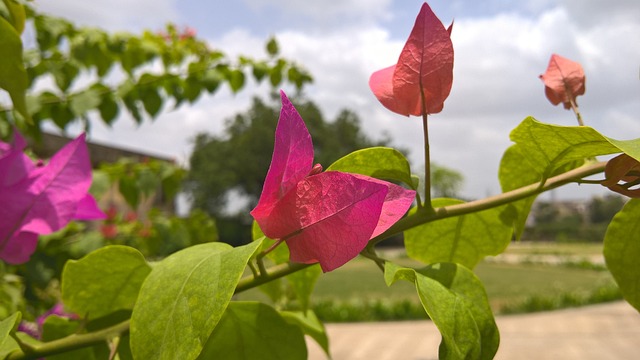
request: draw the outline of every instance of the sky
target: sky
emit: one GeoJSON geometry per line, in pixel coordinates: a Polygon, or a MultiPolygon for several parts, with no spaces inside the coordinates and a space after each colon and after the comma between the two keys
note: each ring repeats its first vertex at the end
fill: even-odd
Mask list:
{"type": "MultiPolygon", "coordinates": [[[[581,63],[586,73],[586,94],[577,99],[585,123],[607,136],[622,140],[640,137],[640,2],[636,0],[440,0],[428,2],[445,26],[455,20],[452,38],[455,54],[453,87],[442,112],[429,117],[431,160],[459,171],[466,177],[462,197],[478,198],[499,193],[498,168],[502,154],[510,145],[509,132],[528,116],[557,125],[577,125],[574,113],[550,104],[544,95],[544,87],[538,76],[544,72],[553,53],[581,63]]],[[[139,33],[144,29],[161,30],[167,22],[194,28],[198,36],[231,56],[241,54],[264,58],[264,42],[272,35],[278,39],[282,56],[304,66],[314,77],[314,83],[304,90],[309,98],[318,104],[327,118],[332,119],[342,109],[351,109],[359,115],[362,127],[369,136],[377,139],[388,133],[394,144],[410,150],[409,158],[415,169],[423,165],[422,125],[419,118],[406,118],[386,110],[368,89],[368,79],[372,72],[396,63],[423,1],[409,0],[327,0],[323,1],[275,0],[198,1],[194,0],[36,0],[35,5],[42,11],[67,18],[81,25],[96,26],[109,30],[139,33]]],[[[90,135],[92,140],[175,158],[184,165],[188,162],[193,137],[199,132],[220,133],[225,119],[248,109],[253,96],[267,94],[268,86],[252,84],[235,96],[226,88],[212,96],[203,98],[193,106],[173,110],[167,109],[153,122],[148,120],[140,126],[124,115],[110,129],[95,120],[90,135]]],[[[604,193],[598,186],[576,185],[554,190],[553,196],[570,199],[604,193]]]]}

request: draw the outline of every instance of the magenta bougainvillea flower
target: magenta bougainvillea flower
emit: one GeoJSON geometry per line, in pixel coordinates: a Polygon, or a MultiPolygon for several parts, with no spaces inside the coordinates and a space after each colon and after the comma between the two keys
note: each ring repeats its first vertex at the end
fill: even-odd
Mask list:
{"type": "Polygon", "coordinates": [[[300,115],[282,91],[282,107],[276,131],[273,157],[258,204],[251,212],[264,234],[270,238],[285,240],[289,248],[291,261],[302,263],[319,263],[324,272],[338,268],[359,254],[367,244],[370,239],[382,233],[403,216],[414,200],[415,192],[387,182],[366,176],[335,171],[322,172],[319,165],[313,166],[313,147],[311,137],[300,115]]]}
{"type": "Polygon", "coordinates": [[[88,193],[92,173],[84,134],[70,142],[53,156],[47,164],[35,163],[23,153],[26,143],[17,131],[12,145],[0,141],[0,259],[12,264],[25,263],[36,249],[38,236],[52,233],[64,227],[72,219],[84,220],[99,219],[105,217],[93,198],[88,193]]]}
{"type": "Polygon", "coordinates": [[[369,85],[377,99],[387,108],[396,113],[407,116],[411,115],[418,116],[425,114],[434,114],[442,111],[444,102],[450,93],[453,79],[453,47],[450,37],[453,23],[447,30],[428,5],[424,3],[416,19],[414,26],[398,60],[397,64],[373,73],[370,78],[369,85]],[[422,100],[424,96],[424,105],[422,100]]]}
{"type": "Polygon", "coordinates": [[[545,93],[549,101],[554,105],[562,103],[565,109],[571,109],[571,102],[576,103],[576,96],[585,94],[585,75],[582,66],[577,62],[565,58],[554,53],[550,59],[546,72],[539,76],[545,86],[545,93]]]}
{"type": "Polygon", "coordinates": [[[19,325],[17,330],[28,334],[34,338],[39,339],[41,338],[44,323],[47,318],[52,315],[69,319],[77,319],[79,318],[77,314],[66,312],[63,305],[60,302],[37,318],[35,322],[22,321],[19,325]]]}

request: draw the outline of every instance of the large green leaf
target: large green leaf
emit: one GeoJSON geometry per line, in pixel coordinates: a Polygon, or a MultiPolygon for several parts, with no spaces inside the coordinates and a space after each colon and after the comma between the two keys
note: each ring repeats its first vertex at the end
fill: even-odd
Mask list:
{"type": "Polygon", "coordinates": [[[432,265],[420,270],[404,268],[387,261],[385,268],[385,281],[389,286],[399,279],[405,280],[415,283],[417,291],[423,306],[431,319],[438,328],[442,336],[439,352],[440,359],[492,359],[498,349],[499,341],[499,333],[483,285],[471,271],[460,265],[451,263],[441,263],[432,265]]]}
{"type": "Polygon", "coordinates": [[[521,147],[521,152],[529,162],[532,168],[545,175],[544,178],[549,177],[556,170],[573,161],[579,161],[597,156],[623,152],[640,161],[640,139],[625,141],[616,140],[606,137],[590,127],[584,126],[561,126],[542,123],[529,116],[517,127],[510,134],[510,139],[521,147]]]}
{"type": "Polygon", "coordinates": [[[16,0],[4,0],[4,3],[9,13],[12,26],[13,26],[18,34],[22,34],[24,30],[26,17],[26,13],[24,7],[22,3],[16,0]]]}
{"type": "MultiPolygon", "coordinates": [[[[513,145],[504,152],[499,169],[499,180],[503,192],[507,192],[527,185],[533,184],[541,180],[542,175],[532,168],[520,151],[519,145],[513,145]]],[[[514,232],[518,240],[521,236],[525,227],[526,221],[532,205],[537,196],[531,196],[509,204],[508,206],[514,214],[514,232]]]]}
{"type": "Polygon", "coordinates": [[[329,345],[329,340],[323,323],[319,320],[314,312],[310,310],[305,311],[281,311],[280,313],[285,320],[289,323],[299,326],[306,335],[308,335],[318,343],[328,356],[330,356],[329,345]]]}
{"type": "Polygon", "coordinates": [[[80,117],[86,115],[87,112],[96,108],[101,104],[101,96],[98,90],[94,88],[89,88],[85,90],[78,93],[74,94],[70,101],[70,108],[76,117],[80,117]]]}
{"type": "Polygon", "coordinates": [[[307,359],[307,350],[303,332],[298,326],[290,324],[283,319],[278,312],[269,306],[258,302],[231,302],[222,318],[206,344],[199,359],[252,360],[256,359],[267,360],[292,360],[307,359]]]}
{"type": "Polygon", "coordinates": [[[0,321],[0,358],[4,359],[6,355],[15,350],[19,350],[19,346],[16,341],[12,338],[10,334],[16,329],[21,320],[21,313],[18,312],[13,314],[7,318],[0,321]]]}
{"type": "Polygon", "coordinates": [[[411,172],[408,160],[404,156],[404,155],[395,149],[383,147],[374,147],[355,151],[339,159],[328,167],[327,170],[340,171],[365,175],[381,179],[395,181],[400,181],[413,188],[414,184],[411,177],[411,172]]]}
{"type": "Polygon", "coordinates": [[[223,243],[206,243],[190,247],[175,253],[154,265],[151,273],[144,282],[132,314],[130,331],[132,352],[137,359],[176,359],[187,360],[196,358],[225,311],[249,259],[261,245],[261,241],[255,241],[250,244],[235,248],[223,243]]]}
{"type": "MultiPolygon", "coordinates": [[[[472,268],[487,255],[499,255],[508,246],[513,233],[514,211],[506,205],[465,215],[442,219],[424,224],[405,231],[405,244],[408,256],[428,264],[440,262],[453,262],[462,264],[467,267],[472,268]]],[[[435,208],[439,207],[464,203],[460,200],[450,199],[435,199],[431,202],[435,208]]],[[[413,209],[411,213],[417,211],[413,209]]]]}
{"type": "Polygon", "coordinates": [[[31,120],[26,105],[26,90],[28,87],[28,78],[23,63],[22,43],[19,35],[15,28],[6,20],[0,15],[0,87],[8,92],[12,100],[14,108],[26,119],[31,120]]]}
{"type": "Polygon", "coordinates": [[[130,247],[114,245],[101,248],[91,253],[79,260],[69,260],[64,267],[62,277],[62,294],[63,302],[70,311],[93,319],[107,315],[118,310],[132,310],[143,282],[152,269],[139,251],[130,247]]]}
{"type": "Polygon", "coordinates": [[[640,223],[640,199],[631,199],[618,214],[614,217],[609,226],[605,235],[604,246],[604,254],[607,266],[618,284],[625,299],[633,306],[640,311],[640,223]]]}

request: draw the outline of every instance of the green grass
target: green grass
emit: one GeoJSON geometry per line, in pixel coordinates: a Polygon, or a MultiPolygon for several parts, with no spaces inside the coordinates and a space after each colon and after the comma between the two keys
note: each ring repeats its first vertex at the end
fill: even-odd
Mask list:
{"type": "MultiPolygon", "coordinates": [[[[473,270],[485,285],[491,306],[496,313],[510,313],[540,311],[620,299],[620,294],[610,274],[599,265],[583,264],[579,266],[534,264],[530,263],[511,264],[491,262],[482,262],[473,270]]],[[[312,299],[313,305],[319,317],[326,321],[372,321],[423,318],[421,306],[413,284],[401,281],[390,287],[386,286],[380,270],[372,261],[362,258],[357,258],[335,271],[322,275],[318,280],[312,299]]],[[[601,245],[585,244],[584,248],[575,244],[540,244],[521,246],[515,245],[507,251],[521,254],[592,255],[601,250],[601,245]]],[[[239,300],[263,300],[267,297],[255,289],[238,295],[239,300]]],[[[400,255],[394,261],[406,266],[420,267],[419,263],[400,255]]]]}
{"type": "Polygon", "coordinates": [[[507,253],[533,255],[580,255],[585,256],[602,254],[603,244],[601,243],[566,243],[544,242],[529,242],[523,241],[510,244],[506,252],[507,253]]]}

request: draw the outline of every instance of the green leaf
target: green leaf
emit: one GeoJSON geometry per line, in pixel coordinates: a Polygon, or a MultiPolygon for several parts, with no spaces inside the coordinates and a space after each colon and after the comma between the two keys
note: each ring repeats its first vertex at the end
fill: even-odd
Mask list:
{"type": "Polygon", "coordinates": [[[68,124],[72,122],[75,118],[74,114],[71,110],[68,102],[60,102],[51,104],[50,111],[50,115],[53,122],[61,129],[65,129],[68,124]]]}
{"type": "Polygon", "coordinates": [[[111,125],[118,115],[119,113],[119,107],[117,103],[114,98],[112,93],[104,93],[101,100],[100,104],[98,108],[100,115],[102,119],[107,125],[111,125]]]}
{"type": "MultiPolygon", "coordinates": [[[[405,244],[408,256],[428,264],[440,262],[454,262],[472,268],[487,255],[499,255],[509,245],[513,232],[513,212],[507,205],[470,214],[433,221],[410,229],[405,232],[405,244]]],[[[450,199],[434,199],[432,203],[435,208],[439,207],[464,203],[460,200],[450,199]]],[[[417,211],[412,208],[411,213],[417,211]]]]}
{"type": "Polygon", "coordinates": [[[70,23],[62,19],[48,16],[35,16],[34,24],[36,28],[36,36],[40,51],[45,51],[50,49],[59,45],[61,39],[69,30],[72,27],[70,23]]]}
{"type": "Polygon", "coordinates": [[[142,283],[152,270],[140,252],[133,248],[125,246],[113,245],[98,249],[79,260],[68,260],[63,270],[62,277],[62,298],[65,305],[70,311],[93,319],[107,315],[118,310],[132,310],[136,301],[142,283]]]}
{"type": "Polygon", "coordinates": [[[499,343],[499,333],[483,285],[471,271],[461,265],[450,263],[443,263],[435,264],[419,270],[404,268],[387,261],[385,265],[385,281],[389,286],[401,279],[415,283],[420,300],[425,310],[439,330],[442,336],[439,352],[439,359],[492,359],[497,351],[499,343]]]}
{"type": "Polygon", "coordinates": [[[200,83],[202,84],[209,94],[211,94],[217,90],[220,84],[224,79],[222,75],[215,69],[207,69],[203,74],[200,79],[200,83]]]}
{"type": "Polygon", "coordinates": [[[543,175],[544,180],[556,171],[569,163],[597,156],[623,152],[640,161],[640,139],[624,141],[615,140],[602,135],[592,128],[585,126],[560,126],[541,123],[530,116],[511,132],[510,137],[520,148],[520,152],[527,160],[532,168],[543,175]]]}
{"type": "Polygon", "coordinates": [[[279,46],[275,37],[271,37],[268,41],[266,45],[266,50],[268,54],[272,57],[275,57],[279,52],[279,46]]]}
{"type": "MultiPolygon", "coordinates": [[[[518,145],[513,145],[504,152],[499,169],[499,179],[503,193],[531,184],[541,181],[542,174],[538,173],[527,161],[520,151],[518,145]]],[[[517,239],[519,240],[525,228],[526,221],[531,209],[533,203],[537,196],[532,196],[507,205],[514,213],[514,232],[517,239]]]]}
{"type": "Polygon", "coordinates": [[[156,88],[147,85],[140,89],[140,98],[142,102],[146,112],[154,119],[161,109],[162,108],[163,100],[156,88]]]}
{"type": "Polygon", "coordinates": [[[5,4],[9,12],[11,19],[11,23],[14,28],[18,34],[22,34],[24,30],[25,25],[26,15],[24,7],[21,3],[15,0],[4,0],[4,4],[5,4]]]}
{"type": "Polygon", "coordinates": [[[404,183],[414,189],[414,182],[411,177],[411,172],[409,163],[402,153],[392,148],[382,147],[374,147],[355,151],[339,159],[328,167],[326,171],[339,171],[360,174],[380,179],[394,181],[399,181],[404,183]]]}
{"type": "Polygon", "coordinates": [[[0,17],[0,55],[0,87],[8,92],[15,108],[28,122],[32,122],[30,116],[27,110],[25,94],[28,86],[28,79],[26,71],[23,64],[22,42],[18,33],[10,23],[2,17],[0,17]]]}
{"type": "Polygon", "coordinates": [[[99,93],[96,89],[89,88],[89,89],[83,91],[75,94],[71,97],[70,104],[70,110],[74,113],[76,117],[80,117],[84,115],[89,111],[94,109],[100,105],[101,101],[101,97],[99,93]]]}
{"type": "Polygon", "coordinates": [[[268,73],[270,68],[269,67],[267,63],[263,61],[259,62],[258,62],[251,64],[253,65],[252,74],[259,84],[268,73]]]}
{"type": "Polygon", "coordinates": [[[640,312],[640,262],[637,260],[640,259],[640,221],[638,221],[640,214],[640,199],[631,199],[617,215],[613,219],[609,225],[604,240],[604,255],[607,266],[619,286],[624,298],[635,308],[640,312]]]}
{"type": "Polygon", "coordinates": [[[245,77],[244,73],[240,70],[236,69],[234,69],[227,72],[226,75],[229,85],[233,93],[237,93],[244,85],[245,81],[245,77]]]}
{"type": "Polygon", "coordinates": [[[202,90],[203,86],[198,80],[197,78],[191,76],[187,78],[184,84],[184,90],[182,94],[191,104],[196,101],[200,95],[202,90]]]}
{"type": "Polygon", "coordinates": [[[199,359],[252,360],[256,359],[267,360],[307,359],[307,350],[303,332],[298,326],[287,323],[277,311],[265,304],[257,302],[231,302],[219,323],[209,338],[199,359]]]}
{"type": "Polygon", "coordinates": [[[151,273],[144,282],[132,314],[130,331],[132,352],[137,359],[194,359],[199,355],[204,345],[221,318],[229,302],[250,258],[261,245],[261,241],[255,241],[250,244],[235,248],[223,243],[206,243],[187,248],[171,255],[155,265],[151,273]]]}
{"type": "Polygon", "coordinates": [[[4,357],[13,351],[19,349],[19,345],[11,338],[10,334],[15,331],[17,327],[21,320],[21,312],[16,312],[7,318],[2,320],[0,323],[0,358],[4,359],[4,357]]]}
{"type": "Polygon", "coordinates": [[[269,74],[269,79],[273,87],[277,86],[282,82],[283,74],[285,63],[282,59],[280,59],[275,66],[270,69],[269,74]]]}
{"type": "Polygon", "coordinates": [[[130,343],[130,337],[128,333],[126,333],[120,337],[120,342],[119,340],[118,345],[117,352],[119,360],[134,360],[133,356],[131,352],[130,343]]]}
{"type": "Polygon", "coordinates": [[[310,299],[318,279],[323,274],[319,264],[314,264],[302,270],[293,273],[286,276],[286,279],[290,285],[299,303],[302,310],[309,310],[310,299]]]}
{"type": "Polygon", "coordinates": [[[314,339],[330,358],[329,341],[324,324],[319,320],[314,312],[310,310],[305,311],[281,311],[280,313],[285,320],[289,323],[299,326],[304,333],[314,339]]]}

